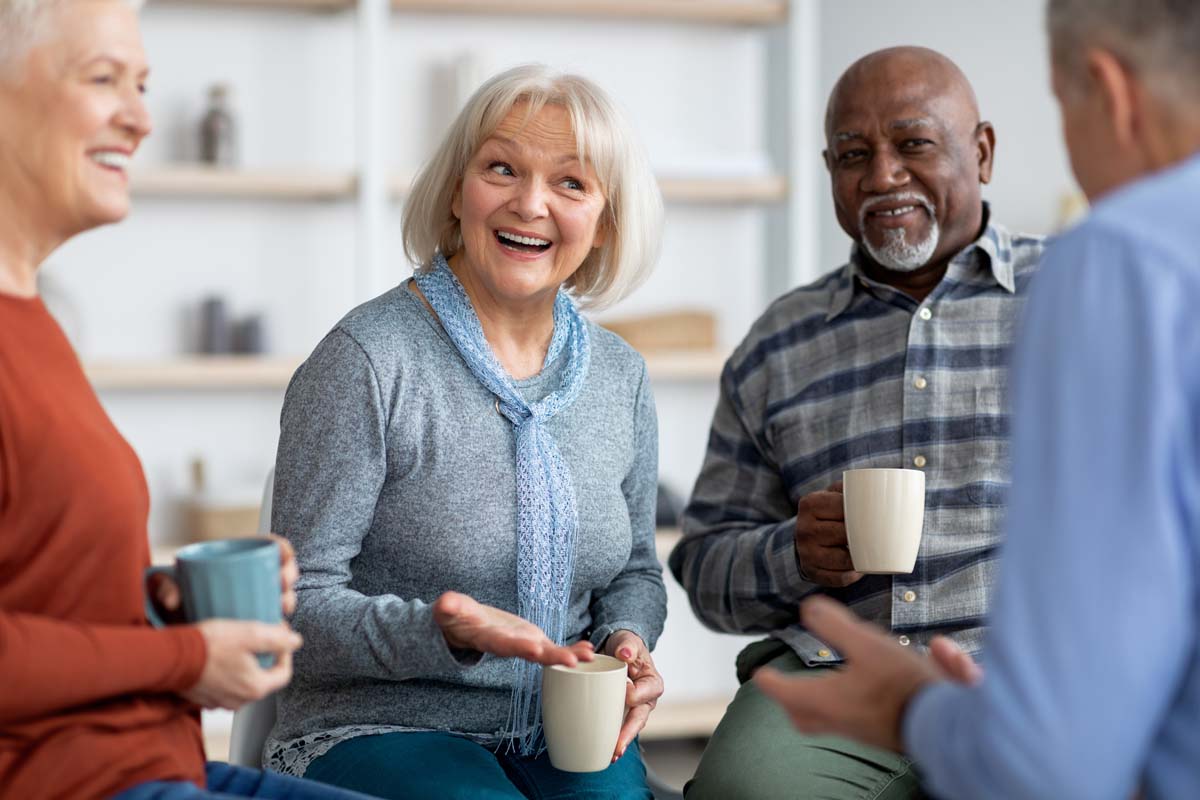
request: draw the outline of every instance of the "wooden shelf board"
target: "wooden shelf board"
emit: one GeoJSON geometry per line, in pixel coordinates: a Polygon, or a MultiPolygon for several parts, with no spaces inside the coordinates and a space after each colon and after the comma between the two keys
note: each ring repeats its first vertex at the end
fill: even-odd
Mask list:
{"type": "Polygon", "coordinates": [[[691,699],[665,699],[656,706],[640,736],[644,740],[657,740],[695,738],[705,738],[711,735],[720,721],[733,697],[732,693],[728,696],[719,696],[691,699]]]}
{"type": "Polygon", "coordinates": [[[682,536],[680,529],[675,527],[661,527],[656,529],[655,541],[656,547],[656,553],[660,561],[665,564],[668,557],[671,551],[680,540],[682,536]]]}
{"type": "Polygon", "coordinates": [[[766,175],[747,177],[693,177],[659,176],[659,185],[665,199],[678,202],[739,204],[783,202],[787,197],[787,182],[782,176],[766,175]]]}
{"type": "MultiPolygon", "coordinates": [[[[787,0],[390,0],[393,11],[446,14],[530,15],[673,21],[741,25],[773,25],[785,22],[788,12],[787,0]]],[[[151,5],[181,5],[216,6],[328,12],[348,10],[356,7],[356,0],[152,0],[151,5]]]]}
{"type": "MultiPolygon", "coordinates": [[[[786,200],[788,192],[786,179],[778,175],[757,176],[707,177],[659,176],[659,185],[665,200],[671,202],[701,204],[762,204],[779,203],[786,200]]],[[[390,180],[390,190],[394,200],[401,200],[407,195],[415,176],[401,175],[390,180]]]]}
{"type": "Polygon", "coordinates": [[[752,25],[770,25],[784,22],[787,17],[787,0],[391,0],[392,10],[414,12],[475,14],[576,16],[644,20],[666,20],[723,24],[752,25]]]}
{"type": "Polygon", "coordinates": [[[209,5],[231,7],[257,8],[308,11],[339,11],[351,9],[357,6],[355,0],[151,0],[150,5],[192,5],[205,6],[209,5]]]}
{"type": "Polygon", "coordinates": [[[165,197],[208,197],[310,201],[325,201],[345,199],[353,196],[358,182],[351,171],[284,169],[223,169],[197,165],[180,164],[135,170],[130,177],[134,194],[165,197]]]}
{"type": "Polygon", "coordinates": [[[96,389],[137,390],[219,390],[242,389],[283,389],[301,362],[298,358],[240,356],[199,356],[161,361],[97,362],[85,364],[85,370],[96,389]]]}
{"type": "Polygon", "coordinates": [[[714,351],[659,351],[643,353],[651,380],[664,380],[715,381],[719,379],[727,357],[727,353],[714,351]]]}
{"type": "MultiPolygon", "coordinates": [[[[85,369],[95,388],[105,390],[201,390],[284,389],[303,359],[296,357],[218,356],[194,356],[156,361],[97,361],[86,364],[85,369]]],[[[646,359],[652,379],[667,380],[717,380],[725,359],[724,354],[704,351],[680,351],[649,354],[646,359]]]]}

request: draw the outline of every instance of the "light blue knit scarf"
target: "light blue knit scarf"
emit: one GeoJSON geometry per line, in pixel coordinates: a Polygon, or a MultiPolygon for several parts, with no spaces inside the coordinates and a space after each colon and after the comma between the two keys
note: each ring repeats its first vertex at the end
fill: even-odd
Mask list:
{"type": "MultiPolygon", "coordinates": [[[[573,575],[578,517],[572,475],[545,423],[576,400],[587,377],[590,359],[590,343],[587,325],[566,292],[559,289],[553,307],[554,330],[543,369],[565,351],[568,360],[558,389],[531,406],[519,394],[485,338],[480,321],[464,289],[441,254],[436,255],[432,269],[415,275],[416,283],[440,319],[444,329],[477,380],[497,398],[499,410],[514,426],[516,439],[517,570],[518,614],[542,629],[555,643],[562,644],[573,575]]],[[[517,658],[507,732],[524,756],[536,752],[541,726],[540,666],[517,658]]]]}

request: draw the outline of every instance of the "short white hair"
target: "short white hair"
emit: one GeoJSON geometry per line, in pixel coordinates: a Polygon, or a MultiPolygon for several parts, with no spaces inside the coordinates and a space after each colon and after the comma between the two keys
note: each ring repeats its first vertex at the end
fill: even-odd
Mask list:
{"type": "Polygon", "coordinates": [[[1108,49],[1144,77],[1148,86],[1159,95],[1194,106],[1200,97],[1200,0],[1048,0],[1046,18],[1053,60],[1069,81],[1077,86],[1083,80],[1083,56],[1089,46],[1108,49]]]}
{"type": "MultiPolygon", "coordinates": [[[[51,10],[72,0],[0,0],[0,76],[5,77],[11,76],[28,51],[44,39],[50,32],[45,24],[51,10]]],[[[120,0],[137,11],[142,5],[144,0],[120,0]]]]}
{"type": "Polygon", "coordinates": [[[517,105],[527,103],[530,118],[548,103],[563,107],[569,112],[581,162],[589,163],[596,172],[606,202],[600,223],[606,227],[603,245],[592,250],[566,284],[583,306],[598,308],[611,305],[629,294],[646,279],[657,260],[661,245],[663,206],[661,194],[642,147],[633,130],[606,92],[585,77],[560,73],[542,65],[522,65],[503,72],[486,81],[467,102],[436,151],[418,175],[404,206],[403,237],[405,254],[419,271],[429,269],[438,251],[448,258],[463,246],[460,223],[452,211],[452,202],[470,159],[517,105]]]}

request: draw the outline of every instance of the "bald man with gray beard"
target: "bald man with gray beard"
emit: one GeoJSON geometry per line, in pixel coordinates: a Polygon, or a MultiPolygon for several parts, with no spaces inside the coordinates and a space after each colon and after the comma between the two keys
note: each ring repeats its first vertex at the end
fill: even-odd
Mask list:
{"type": "Polygon", "coordinates": [[[973,89],[958,67],[937,52],[908,46],[871,53],[851,66],[836,84],[827,106],[825,157],[837,219],[854,242],[849,262],[817,281],[779,297],[755,324],[725,366],[705,463],[683,519],[683,538],[668,562],[703,623],[719,631],[768,635],[739,654],[737,669],[742,686],[710,740],[687,798],[906,798],[920,796],[920,781],[909,759],[837,737],[804,737],[749,679],[764,664],[793,674],[818,675],[838,668],[842,656],[798,623],[798,605],[806,597],[822,593],[846,603],[859,617],[881,625],[902,645],[922,651],[933,645],[951,670],[970,671],[981,642],[1009,474],[1005,396],[1012,331],[1044,244],[1040,238],[1013,234],[993,220],[980,188],[991,180],[996,132],[980,117],[973,89]],[[909,575],[863,575],[854,570],[847,547],[840,480],[843,470],[870,467],[911,468],[926,472],[925,528],[915,570],[909,575]]]}

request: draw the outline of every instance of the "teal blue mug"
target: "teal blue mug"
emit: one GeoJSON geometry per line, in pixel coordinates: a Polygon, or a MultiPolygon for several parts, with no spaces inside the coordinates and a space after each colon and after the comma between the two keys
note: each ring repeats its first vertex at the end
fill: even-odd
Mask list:
{"type": "MultiPolygon", "coordinates": [[[[153,575],[162,574],[172,578],[179,587],[184,619],[190,623],[211,619],[251,620],[274,624],[282,621],[280,562],[280,552],[276,541],[264,538],[242,538],[198,543],[184,547],[177,552],[174,566],[156,566],[148,568],[144,574],[146,616],[155,627],[165,627],[167,623],[160,616],[150,596],[149,582],[153,575]]],[[[275,654],[263,653],[257,656],[262,668],[274,666],[275,654]]]]}

